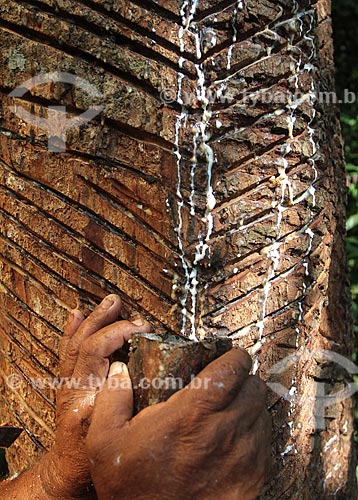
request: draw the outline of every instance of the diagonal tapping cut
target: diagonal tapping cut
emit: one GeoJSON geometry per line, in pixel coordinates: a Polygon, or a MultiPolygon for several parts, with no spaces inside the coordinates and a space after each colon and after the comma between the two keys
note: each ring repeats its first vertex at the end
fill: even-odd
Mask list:
{"type": "MultiPolygon", "coordinates": [[[[200,311],[198,304],[198,292],[201,286],[199,268],[200,264],[206,257],[210,258],[210,252],[209,241],[212,235],[214,222],[212,212],[216,203],[212,183],[212,174],[215,161],[213,148],[209,145],[210,136],[208,130],[208,126],[212,116],[209,99],[206,94],[205,72],[200,61],[202,57],[201,46],[201,33],[199,27],[193,21],[196,11],[198,0],[185,0],[181,7],[182,24],[179,30],[180,49],[183,53],[185,49],[183,34],[190,29],[195,38],[197,64],[195,66],[197,74],[197,83],[196,98],[201,107],[202,113],[200,118],[192,127],[193,146],[192,150],[193,154],[190,160],[190,217],[194,219],[197,215],[194,197],[196,189],[196,169],[198,162],[197,153],[199,149],[205,158],[206,172],[206,207],[204,216],[202,220],[206,226],[205,230],[199,229],[194,257],[190,259],[186,253],[183,242],[183,222],[182,213],[183,203],[181,168],[186,166],[180,151],[180,132],[182,127],[186,128],[189,124],[189,113],[182,100],[182,85],[184,74],[180,72],[178,76],[178,92],[177,101],[182,107],[181,113],[177,118],[175,129],[175,154],[177,158],[177,214],[178,224],[176,228],[179,249],[181,254],[181,261],[186,281],[181,300],[182,312],[182,325],[181,332],[184,336],[187,332],[187,321],[189,321],[189,339],[198,340],[198,335],[204,334],[200,311]]],[[[179,63],[183,64],[184,60],[182,57],[179,63]]]]}

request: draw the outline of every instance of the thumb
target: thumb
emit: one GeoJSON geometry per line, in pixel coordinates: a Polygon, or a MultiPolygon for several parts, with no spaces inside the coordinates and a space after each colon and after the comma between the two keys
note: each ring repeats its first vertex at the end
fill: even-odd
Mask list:
{"type": "Polygon", "coordinates": [[[92,423],[91,425],[94,429],[104,427],[108,429],[121,427],[133,416],[133,395],[132,384],[126,364],[121,362],[115,362],[111,364],[107,380],[101,391],[96,397],[92,418],[92,423]]]}
{"type": "Polygon", "coordinates": [[[245,350],[234,348],[213,361],[208,365],[182,390],[172,395],[169,400],[174,402],[178,399],[181,400],[180,404],[184,405],[183,396],[186,400],[190,407],[201,407],[205,414],[209,411],[214,412],[224,410],[237,396],[248,377],[251,366],[251,358],[245,350]],[[194,388],[197,390],[189,390],[194,388]]]}

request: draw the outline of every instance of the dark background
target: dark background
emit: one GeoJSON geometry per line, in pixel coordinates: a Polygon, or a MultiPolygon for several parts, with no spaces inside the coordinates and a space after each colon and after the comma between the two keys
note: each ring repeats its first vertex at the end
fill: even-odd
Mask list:
{"type": "MultiPolygon", "coordinates": [[[[355,326],[356,346],[354,361],[358,362],[358,4],[357,0],[333,0],[333,23],[335,43],[336,79],[338,99],[343,99],[345,88],[354,93],[357,101],[351,104],[345,103],[341,105],[341,117],[342,129],[345,142],[345,147],[348,193],[347,207],[348,211],[347,230],[347,244],[352,296],[352,306],[355,326]]],[[[0,479],[6,472],[3,450],[0,449],[0,479]]],[[[356,431],[356,439],[358,442],[358,431],[356,431]]]]}
{"type": "Polygon", "coordinates": [[[351,104],[345,103],[341,105],[341,118],[342,130],[345,142],[345,151],[348,189],[348,200],[347,241],[352,297],[352,304],[355,323],[356,344],[358,349],[357,341],[358,331],[358,4],[357,0],[333,0],[333,21],[335,48],[336,76],[336,82],[338,98],[343,100],[345,88],[353,92],[356,98],[356,102],[351,104]]]}
{"type": "MultiPolygon", "coordinates": [[[[345,88],[353,92],[357,100],[351,104],[345,103],[341,105],[341,122],[343,135],[345,143],[345,151],[348,191],[347,210],[347,246],[352,298],[352,307],[354,320],[355,344],[354,361],[358,364],[358,4],[357,0],[332,0],[336,74],[336,86],[339,99],[343,99],[345,88]]],[[[356,408],[355,434],[355,440],[357,444],[357,455],[358,453],[358,412],[356,408]]],[[[356,392],[356,407],[358,406],[358,398],[356,392]]]]}

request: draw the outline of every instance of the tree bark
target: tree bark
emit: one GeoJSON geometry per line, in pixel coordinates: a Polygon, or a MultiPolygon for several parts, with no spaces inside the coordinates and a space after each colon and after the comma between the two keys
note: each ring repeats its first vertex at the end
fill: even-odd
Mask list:
{"type": "Polygon", "coordinates": [[[277,363],[296,352],[295,364],[273,378],[297,398],[288,400],[272,391],[269,404],[274,420],[274,470],[263,499],[355,499],[352,402],[349,398],[326,410],[323,428],[317,430],[314,395],[320,381],[327,381],[334,392],[350,380],[348,374],[314,353],[323,349],[350,357],[352,344],[344,244],[344,218],[345,182],[337,108],[318,99],[319,93],[335,89],[329,0],[158,1],[93,0],[81,3],[70,0],[7,0],[0,4],[0,88],[1,92],[0,167],[1,342],[2,418],[27,428],[7,454],[12,473],[25,469],[53,441],[55,404],[53,388],[32,385],[30,380],[56,376],[58,345],[67,311],[76,305],[87,311],[109,291],[121,294],[127,315],[138,309],[150,320],[156,333],[172,333],[200,339],[209,335],[228,336],[255,356],[254,371],[269,381],[277,363]],[[47,117],[48,106],[64,106],[72,117],[99,103],[104,112],[85,125],[67,130],[65,152],[48,151],[48,133],[18,116],[19,105],[36,116],[47,117]],[[95,87],[101,95],[95,102],[83,86],[66,83],[42,83],[18,100],[8,94],[33,76],[55,72],[76,75],[95,87]],[[13,391],[7,382],[11,374],[20,375],[26,381],[13,391]]]}
{"type": "Polygon", "coordinates": [[[232,340],[228,338],[205,339],[201,342],[193,341],[178,335],[156,335],[152,333],[140,334],[132,335],[129,356],[128,368],[133,387],[134,397],[134,415],[147,407],[165,401],[173,394],[187,385],[211,362],[226,352],[232,349],[232,340]]]}

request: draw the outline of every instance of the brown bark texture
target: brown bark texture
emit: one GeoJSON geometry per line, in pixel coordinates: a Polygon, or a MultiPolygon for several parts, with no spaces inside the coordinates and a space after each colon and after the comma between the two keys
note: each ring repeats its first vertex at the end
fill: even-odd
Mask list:
{"type": "Polygon", "coordinates": [[[28,467],[54,441],[55,389],[33,381],[57,376],[58,346],[67,311],[76,306],[88,312],[108,291],[121,294],[127,316],[137,309],[148,318],[156,333],[175,333],[189,337],[228,336],[254,356],[254,371],[270,381],[275,364],[296,352],[294,363],[273,378],[286,387],[291,398],[271,392],[268,404],[274,420],[273,474],[262,499],[355,499],[352,402],[349,398],[325,410],[323,427],[317,430],[314,394],[319,380],[334,392],[350,382],[349,374],[315,352],[323,349],[350,357],[352,345],[344,249],[344,210],[345,188],[340,129],[335,107],[318,99],[319,93],[334,90],[333,51],[329,0],[156,0],[27,0],[0,0],[0,271],[1,419],[27,429],[7,452],[12,473],[28,467]],[[19,114],[19,107],[40,118],[55,116],[48,106],[63,106],[71,118],[96,105],[104,106],[102,112],[87,124],[67,129],[64,152],[48,151],[48,132],[19,114]],[[58,72],[84,79],[77,83],[43,81],[18,98],[8,94],[32,77],[58,72]],[[24,381],[11,389],[8,376],[24,381]],[[80,82],[85,80],[98,92],[95,96],[80,82]]]}
{"type": "Polygon", "coordinates": [[[206,339],[200,342],[194,341],[178,335],[164,334],[158,335],[150,333],[144,334],[139,333],[132,336],[129,357],[128,368],[133,387],[134,397],[134,414],[138,413],[143,409],[154,404],[165,401],[174,393],[188,385],[198,373],[211,362],[232,348],[232,339],[226,338],[206,339]]]}

